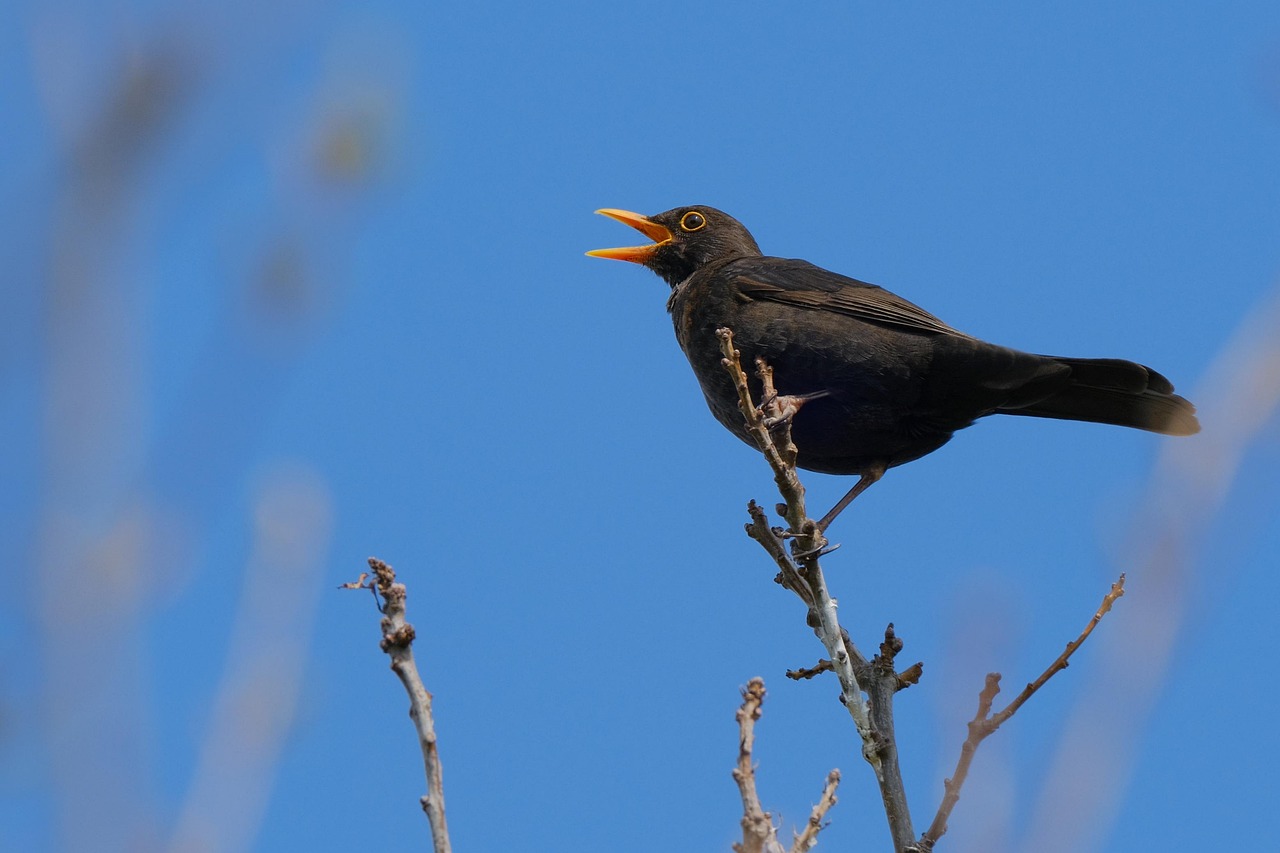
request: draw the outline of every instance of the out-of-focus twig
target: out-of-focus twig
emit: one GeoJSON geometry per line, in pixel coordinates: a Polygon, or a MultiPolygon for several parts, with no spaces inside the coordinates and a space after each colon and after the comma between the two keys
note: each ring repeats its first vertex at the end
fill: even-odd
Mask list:
{"type": "Polygon", "coordinates": [[[255,532],[252,556],[243,577],[242,589],[225,661],[225,669],[212,702],[209,724],[201,742],[193,775],[168,850],[250,850],[262,824],[279,760],[287,746],[303,690],[313,622],[319,605],[320,579],[332,533],[332,497],[328,485],[316,469],[300,462],[272,467],[255,495],[255,532]]]}
{"type": "Polygon", "coordinates": [[[1173,668],[1200,565],[1195,557],[1206,531],[1218,521],[1247,455],[1280,409],[1280,288],[1276,286],[1245,313],[1239,327],[1208,368],[1193,395],[1204,421],[1204,431],[1190,440],[1170,442],[1163,448],[1142,505],[1127,524],[1131,534],[1123,559],[1133,586],[1140,589],[1117,628],[1099,637],[1098,656],[1105,664],[1102,673],[1091,681],[1067,723],[1024,838],[1016,848],[1056,853],[1093,848],[1103,844],[1119,812],[1136,754],[1130,745],[1139,739],[1173,668]]]}
{"type": "Polygon", "coordinates": [[[989,673],[979,697],[978,710],[968,727],[968,735],[962,747],[955,771],[944,783],[945,791],[942,802],[931,824],[919,841],[918,848],[922,851],[930,851],[947,830],[947,822],[960,797],[960,791],[966,779],[975,753],[982,741],[1016,713],[1018,709],[1054,675],[1067,667],[1070,658],[1084,642],[1118,599],[1124,595],[1125,577],[1123,573],[1104,597],[1096,612],[1076,639],[1068,643],[1065,649],[1041,674],[1036,680],[1030,683],[1003,709],[993,715],[990,710],[1000,689],[1000,673],[989,673]]]}
{"type": "Polygon", "coordinates": [[[382,634],[381,649],[391,657],[391,667],[403,684],[410,699],[410,716],[414,723],[423,757],[428,793],[419,800],[430,824],[434,853],[450,853],[451,847],[447,829],[441,767],[432,711],[432,698],[422,681],[414,660],[412,645],[415,635],[414,627],[407,622],[405,609],[406,587],[397,581],[393,568],[379,559],[370,557],[368,563],[373,575],[372,583],[383,600],[381,626],[382,634]]]}
{"type": "MultiPolygon", "coordinates": [[[[11,208],[25,212],[6,223],[5,249],[16,231],[32,266],[6,261],[5,313],[14,311],[7,293],[31,288],[39,390],[32,424],[41,434],[33,443],[39,467],[34,493],[32,601],[34,673],[39,682],[41,716],[23,728],[44,740],[42,773],[52,787],[51,812],[40,822],[63,849],[123,849],[158,845],[159,815],[145,757],[154,749],[154,711],[146,700],[155,693],[145,664],[148,635],[145,619],[158,590],[166,588],[172,576],[156,557],[169,532],[147,489],[138,486],[146,449],[149,365],[139,329],[147,326],[145,288],[128,264],[136,240],[138,183],[152,177],[148,167],[165,158],[146,154],[163,148],[166,128],[193,99],[185,74],[162,45],[144,40],[131,45],[127,64],[113,54],[102,67],[91,115],[61,110],[76,63],[37,37],[31,41],[32,81],[53,134],[46,147],[54,168],[51,181],[39,184],[38,199],[6,199],[11,208]]],[[[22,139],[23,120],[10,116],[8,133],[22,139]]],[[[18,77],[10,78],[5,91],[23,91],[18,77]]],[[[8,441],[22,441],[22,434],[7,431],[8,441]]]]}

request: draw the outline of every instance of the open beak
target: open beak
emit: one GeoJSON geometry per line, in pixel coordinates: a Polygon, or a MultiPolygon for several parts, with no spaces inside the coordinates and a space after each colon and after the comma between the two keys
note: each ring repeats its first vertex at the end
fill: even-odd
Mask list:
{"type": "Polygon", "coordinates": [[[640,214],[618,209],[600,209],[595,212],[607,216],[639,230],[656,242],[642,246],[591,250],[585,253],[589,256],[620,260],[643,264],[649,261],[658,249],[672,240],[673,235],[667,228],[640,214]]]}

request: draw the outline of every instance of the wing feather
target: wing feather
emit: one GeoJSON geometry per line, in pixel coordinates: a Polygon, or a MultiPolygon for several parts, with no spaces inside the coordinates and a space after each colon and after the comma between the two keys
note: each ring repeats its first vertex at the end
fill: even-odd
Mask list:
{"type": "Polygon", "coordinates": [[[725,271],[733,276],[734,285],[741,295],[749,299],[768,301],[807,309],[831,311],[865,321],[916,333],[953,335],[968,337],[918,306],[878,286],[837,274],[801,260],[774,258],[754,258],[737,274],[732,263],[725,271]]]}

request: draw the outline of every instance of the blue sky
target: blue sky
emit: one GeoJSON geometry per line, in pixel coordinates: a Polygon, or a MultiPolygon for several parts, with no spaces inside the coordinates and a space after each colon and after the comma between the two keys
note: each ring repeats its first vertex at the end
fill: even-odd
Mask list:
{"type": "MultiPolygon", "coordinates": [[[[0,611],[0,848],[148,850],[200,838],[214,849],[423,850],[422,775],[402,691],[386,667],[369,598],[335,589],[379,555],[408,583],[419,661],[435,700],[450,823],[456,850],[727,849],[738,831],[735,710],[740,686],[760,674],[770,687],[756,749],[762,799],[788,829],[801,824],[832,766],[846,779],[819,849],[884,849],[887,837],[874,786],[832,682],[783,678],[822,653],[761,551],[740,532],[748,498],[774,502],[765,464],[712,420],[670,331],[664,283],[641,268],[583,257],[584,250],[631,242],[632,232],[591,212],[709,203],[742,219],[767,253],[801,258],[889,287],[969,333],[1034,352],[1131,358],[1156,367],[1201,406],[1204,434],[1182,441],[1097,426],[1013,418],[984,420],[933,456],[891,472],[838,521],[826,569],[846,626],[868,652],[891,620],[926,676],[898,699],[898,732],[916,828],[928,826],[986,672],[1002,671],[1008,691],[1034,677],[1080,629],[1121,570],[1130,591],[1068,669],[983,746],[940,850],[1205,850],[1237,825],[1264,839],[1280,831],[1268,779],[1280,754],[1273,713],[1280,451],[1274,407],[1240,416],[1242,362],[1222,353],[1276,292],[1280,261],[1280,14],[1275,3],[879,4],[526,5],[96,3],[11,3],[0,9],[0,181],[6,285],[0,288],[0,537],[7,590],[0,611]]],[[[829,506],[850,482],[809,474],[811,505],[829,506]]]]}

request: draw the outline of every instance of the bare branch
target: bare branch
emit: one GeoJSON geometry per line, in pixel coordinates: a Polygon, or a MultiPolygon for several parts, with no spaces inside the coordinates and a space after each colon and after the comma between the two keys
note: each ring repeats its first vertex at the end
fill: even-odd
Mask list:
{"type": "MultiPolygon", "coordinates": [[[[765,548],[780,566],[784,586],[797,592],[810,609],[815,629],[827,650],[842,687],[841,699],[848,710],[863,741],[863,755],[875,769],[878,777],[882,775],[878,744],[871,726],[868,712],[836,614],[836,603],[830,596],[815,553],[825,542],[815,522],[806,515],[803,489],[793,464],[787,465],[765,421],[765,416],[752,400],[746,375],[740,364],[740,353],[734,348],[732,331],[723,327],[716,331],[724,356],[723,363],[739,393],[739,405],[750,431],[774,472],[776,484],[786,503],[780,508],[789,524],[789,531],[795,538],[795,547],[808,554],[801,561],[802,569],[786,551],[778,534],[768,527],[763,511],[752,501],[749,506],[752,522],[747,529],[748,534],[765,548]]],[[[770,370],[765,367],[761,374],[769,377],[766,387],[775,399],[770,370]]],[[[792,448],[788,426],[784,424],[782,431],[788,434],[782,445],[792,448]]]]}
{"type": "MultiPolygon", "coordinates": [[[[875,771],[896,851],[905,851],[915,843],[915,839],[901,775],[893,731],[892,696],[914,677],[909,674],[905,681],[894,672],[892,657],[901,646],[900,642],[889,654],[869,663],[838,623],[836,601],[830,594],[818,560],[828,545],[817,523],[806,514],[803,488],[795,468],[796,450],[791,440],[789,413],[782,409],[769,366],[757,359],[757,369],[763,392],[763,406],[753,403],[747,377],[740,364],[741,354],[734,348],[732,331],[723,327],[716,330],[723,356],[722,362],[739,394],[739,406],[751,434],[773,470],[775,482],[785,502],[777,508],[788,524],[787,530],[770,527],[762,509],[753,500],[749,505],[748,535],[759,543],[779,566],[778,582],[798,595],[808,608],[808,622],[827,649],[829,667],[837,674],[841,687],[841,700],[851,716],[862,741],[862,754],[875,771]],[[791,554],[784,545],[786,537],[792,539],[791,554]],[[863,699],[864,689],[871,701],[863,699]]],[[[885,641],[893,639],[891,628],[885,641]]]]}
{"type": "MultiPolygon", "coordinates": [[[[1147,731],[1158,698],[1178,671],[1180,648],[1199,608],[1196,595],[1207,569],[1201,552],[1211,531],[1220,524],[1247,481],[1251,455],[1275,440],[1275,420],[1280,408],[1280,288],[1280,281],[1246,310],[1235,332],[1207,367],[1192,396],[1206,416],[1205,431],[1193,440],[1164,443],[1142,500],[1131,517],[1116,522],[1127,534],[1120,549],[1131,579],[1151,594],[1137,595],[1121,620],[1091,642],[1100,660],[1125,662],[1105,667],[1085,687],[1066,720],[1022,838],[1014,845],[1020,850],[1097,848],[1111,835],[1141,751],[1127,748],[1147,731]]],[[[1275,488],[1246,499],[1257,508],[1259,500],[1275,501],[1275,488]]]]}
{"type": "MultiPolygon", "coordinates": [[[[779,491],[785,502],[785,508],[779,507],[789,525],[791,533],[799,537],[801,550],[811,550],[820,546],[823,540],[815,522],[807,516],[805,505],[805,490],[797,475],[794,463],[796,449],[790,438],[789,426],[783,424],[786,437],[781,442],[791,460],[789,465],[766,423],[766,415],[753,402],[746,375],[740,363],[741,353],[734,348],[732,330],[720,327],[716,332],[724,358],[721,363],[729,373],[739,395],[739,407],[749,430],[773,471],[779,491]]],[[[776,391],[773,387],[771,370],[764,364],[760,373],[766,396],[776,400],[776,391]]]]}
{"type": "Polygon", "coordinates": [[[806,605],[809,611],[814,611],[815,607],[812,593],[792,558],[786,551],[781,534],[781,528],[774,528],[770,526],[764,510],[753,500],[748,503],[748,512],[751,522],[745,526],[747,535],[759,543],[778,564],[780,571],[775,580],[781,585],[797,594],[806,605]]]}
{"type": "MultiPolygon", "coordinates": [[[[253,498],[254,542],[245,572],[220,682],[209,706],[209,721],[197,753],[192,777],[166,849],[174,851],[209,850],[243,850],[253,848],[263,820],[262,804],[269,797],[275,769],[287,746],[305,694],[304,675],[333,522],[332,495],[320,473],[307,465],[288,464],[272,466],[261,480],[253,498]]],[[[66,849],[120,849],[116,844],[80,846],[69,844],[66,849]]]]}
{"type": "Polygon", "coordinates": [[[432,697],[423,684],[415,664],[411,646],[415,636],[414,627],[405,620],[406,587],[398,582],[391,566],[376,558],[369,558],[368,562],[374,576],[372,584],[383,599],[381,627],[382,633],[381,649],[391,657],[391,667],[403,684],[410,698],[410,716],[414,723],[423,757],[428,793],[420,799],[420,804],[428,819],[432,836],[434,853],[450,853],[451,849],[446,822],[441,767],[432,712],[432,697]]]}
{"type": "Polygon", "coordinates": [[[739,754],[733,776],[738,786],[743,804],[743,843],[732,845],[736,853],[774,853],[781,850],[770,814],[764,811],[757,792],[752,757],[755,721],[759,719],[765,694],[765,686],[761,677],[752,678],[742,692],[743,702],[736,715],[740,731],[739,754]]]}
{"type": "Polygon", "coordinates": [[[1034,682],[1030,683],[1004,708],[992,716],[991,709],[1000,689],[1000,673],[989,673],[979,697],[978,710],[968,727],[968,733],[952,777],[945,780],[943,800],[930,826],[920,839],[919,846],[922,851],[930,851],[947,830],[947,822],[960,796],[960,791],[966,779],[975,753],[982,741],[1016,713],[1050,678],[1067,667],[1070,658],[1089,636],[1097,625],[1124,593],[1125,574],[1121,575],[1111,587],[1093,616],[1076,639],[1068,643],[1065,649],[1034,682]]]}
{"type": "Polygon", "coordinates": [[[900,690],[918,683],[923,673],[923,662],[917,662],[906,669],[896,674],[900,690]]]}
{"type": "Polygon", "coordinates": [[[1067,645],[1062,654],[1033,682],[1028,684],[1010,704],[991,718],[990,727],[992,732],[1006,721],[1036,692],[1054,675],[1068,666],[1069,659],[1089,636],[1100,621],[1112,608],[1115,602],[1125,594],[1124,585],[1126,577],[1123,572],[1106,595],[1096,612],[1078,637],[1067,645]]]}
{"type": "Polygon", "coordinates": [[[832,671],[832,667],[830,661],[826,659],[820,659],[813,667],[786,671],[786,677],[793,680],[808,680],[824,672],[832,671]]]}
{"type": "Polygon", "coordinates": [[[921,850],[929,852],[947,830],[947,821],[959,799],[960,791],[966,779],[976,749],[990,731],[984,731],[992,703],[999,691],[1000,673],[989,673],[979,697],[979,706],[974,718],[968,725],[969,734],[962,746],[954,775],[944,781],[944,798],[931,824],[922,837],[919,844],[921,850]]]}
{"type": "Polygon", "coordinates": [[[828,775],[824,788],[818,803],[813,807],[804,831],[796,836],[791,849],[791,853],[806,853],[816,845],[818,833],[825,827],[824,820],[826,814],[834,804],[838,801],[835,793],[840,781],[840,772],[833,769],[828,775]]]}
{"type": "MultiPolygon", "coordinates": [[[[743,702],[736,715],[740,731],[739,755],[733,776],[738,785],[743,803],[743,842],[732,845],[735,853],[786,853],[777,836],[777,831],[770,814],[764,811],[757,792],[752,756],[754,741],[754,724],[760,717],[766,691],[763,679],[756,677],[742,690],[743,702]]],[[[804,853],[815,845],[826,814],[836,802],[835,791],[840,779],[839,770],[832,770],[828,775],[820,800],[811,813],[804,832],[797,835],[791,849],[792,853],[804,853]]]]}

